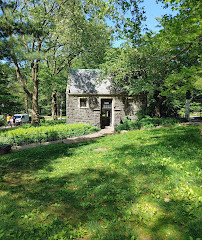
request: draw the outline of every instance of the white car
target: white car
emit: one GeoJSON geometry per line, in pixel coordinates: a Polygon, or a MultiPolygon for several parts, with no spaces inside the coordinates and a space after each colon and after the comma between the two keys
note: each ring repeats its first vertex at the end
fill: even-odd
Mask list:
{"type": "Polygon", "coordinates": [[[29,115],[27,114],[16,114],[14,115],[15,119],[15,124],[18,125],[22,124],[23,123],[29,123],[29,115]]]}

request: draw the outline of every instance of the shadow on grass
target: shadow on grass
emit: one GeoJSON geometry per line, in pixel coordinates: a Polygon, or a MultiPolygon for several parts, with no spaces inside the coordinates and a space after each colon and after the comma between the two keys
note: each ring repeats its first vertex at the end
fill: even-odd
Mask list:
{"type": "Polygon", "coordinates": [[[192,188],[199,191],[199,198],[201,179],[198,175],[197,171],[201,169],[201,157],[200,152],[202,140],[198,130],[191,127],[186,129],[184,127],[180,128],[175,128],[163,129],[168,131],[162,135],[162,129],[157,129],[150,131],[144,133],[150,137],[149,142],[145,136],[145,141],[140,146],[134,143],[126,144],[114,150],[115,154],[113,162],[117,162],[116,155],[119,159],[119,167],[128,171],[129,175],[136,177],[136,182],[140,177],[142,185],[138,187],[142,195],[152,196],[154,198],[145,203],[146,208],[152,208],[152,202],[158,211],[164,213],[156,220],[151,218],[145,213],[144,204],[140,205],[140,210],[141,216],[137,215],[136,217],[142,219],[142,226],[149,231],[153,239],[186,239],[190,236],[196,238],[202,236],[201,224],[201,220],[199,211],[200,201],[195,198],[192,188]],[[127,161],[132,162],[130,165],[127,161]]]}
{"type": "MultiPolygon", "coordinates": [[[[97,141],[68,145],[61,144],[42,147],[30,151],[26,150],[2,158],[1,163],[4,173],[1,188],[1,203],[0,210],[1,214],[0,233],[3,239],[80,239],[85,236],[85,239],[122,240],[136,239],[137,234],[142,239],[186,239],[190,236],[199,238],[200,232],[200,222],[196,212],[198,207],[192,208],[194,199],[185,199],[174,194],[185,171],[173,167],[172,160],[177,164],[182,162],[190,163],[190,155],[193,159],[193,166],[184,166],[186,171],[199,165],[197,148],[199,149],[200,144],[198,136],[188,131],[189,139],[184,130],[171,130],[167,133],[165,138],[161,131],[155,131],[151,133],[155,142],[144,145],[126,144],[121,147],[115,148],[104,156],[112,165],[116,164],[115,168],[109,165],[96,166],[83,168],[79,171],[69,172],[64,173],[62,177],[33,178],[30,173],[43,169],[51,171],[51,163],[57,161],[57,158],[74,156],[77,148],[86,146],[97,141]],[[181,144],[178,143],[181,138],[181,144]]],[[[119,141],[123,138],[120,134],[119,141]]]]}
{"type": "Polygon", "coordinates": [[[2,190],[5,191],[5,196],[1,197],[3,222],[1,228],[6,233],[3,239],[8,239],[12,234],[27,239],[35,239],[40,235],[44,237],[57,236],[57,234],[63,234],[61,228],[66,229],[69,225],[70,230],[65,233],[66,237],[74,236],[75,238],[82,237],[85,232],[78,229],[79,224],[91,226],[91,234],[95,231],[95,235],[101,239],[130,239],[135,234],[133,230],[127,231],[127,235],[123,231],[123,227],[128,230],[129,228],[122,220],[124,206],[138,196],[130,186],[130,179],[126,176],[122,174],[108,170],[88,168],[83,170],[77,174],[73,173],[68,173],[60,178],[48,178],[41,180],[31,179],[23,184],[24,176],[19,182],[14,179],[5,180],[3,184],[2,190]],[[60,222],[59,227],[51,229],[51,226],[56,220],[60,222]],[[109,227],[113,222],[114,227],[110,230],[109,227]],[[72,225],[76,228],[71,231],[72,225]],[[11,194],[13,199],[8,199],[11,194]],[[52,216],[59,216],[56,219],[52,216]],[[113,238],[114,235],[119,238],[113,238]]]}
{"type": "MultiPolygon", "coordinates": [[[[97,140],[93,140],[91,141],[75,144],[61,144],[63,143],[49,145],[47,146],[42,146],[34,148],[21,150],[8,155],[2,156],[0,159],[0,170],[12,171],[13,170],[14,172],[19,171],[36,171],[44,168],[45,167],[49,167],[50,164],[58,158],[63,157],[69,157],[73,155],[76,149],[82,146],[85,146],[93,143],[97,140]]],[[[51,167],[50,170],[51,172],[51,167]]]]}
{"type": "MultiPolygon", "coordinates": [[[[4,190],[9,192],[0,200],[3,204],[1,230],[5,232],[4,239],[11,239],[10,236],[14,235],[16,239],[47,239],[54,236],[56,240],[65,237],[64,239],[71,239],[70,235],[77,239],[85,236],[86,231],[78,226],[85,226],[91,234],[89,239],[118,239],[135,239],[136,235],[136,225],[141,226],[143,232],[148,232],[152,239],[162,239],[167,233],[170,237],[164,239],[186,239],[183,230],[185,221],[190,221],[190,217],[188,212],[185,207],[187,203],[180,201],[166,203],[162,200],[147,198],[151,193],[151,188],[147,185],[142,193],[139,182],[137,185],[139,191],[135,188],[128,176],[111,170],[95,169],[88,168],[78,173],[67,174],[60,178],[48,178],[41,180],[31,180],[24,184],[22,179],[19,184],[7,183],[4,190]],[[156,219],[152,208],[148,211],[151,205],[154,205],[160,213],[156,219]],[[140,212],[131,210],[131,206],[140,203],[140,212]],[[147,199],[147,204],[145,204],[144,198],[147,199]],[[8,196],[12,196],[11,200],[8,196]]],[[[190,230],[197,235],[199,226],[195,220],[194,231],[190,225],[190,230]]]]}
{"type": "MultiPolygon", "coordinates": [[[[170,159],[171,163],[173,158],[174,163],[181,163],[192,162],[192,167],[193,169],[197,167],[202,168],[201,156],[199,150],[202,144],[202,139],[198,131],[194,128],[190,127],[185,130],[185,127],[177,128],[164,128],[165,132],[166,133],[162,134],[162,129],[155,129],[147,132],[147,131],[144,132],[146,136],[145,139],[140,137],[138,138],[142,140],[141,144],[129,143],[131,144],[125,144],[123,143],[122,147],[115,148],[116,155],[120,160],[123,156],[123,159],[126,155],[130,155],[135,160],[135,164],[137,168],[137,163],[141,163],[139,167],[143,172],[143,170],[148,174],[152,173],[156,171],[161,170],[165,172],[169,170],[166,168],[163,160],[170,159]],[[150,159],[150,157],[153,161],[148,163],[144,167],[144,160],[150,159]],[[158,160],[155,162],[155,158],[158,160]],[[149,135],[149,139],[147,138],[149,135]]],[[[124,162],[120,161],[120,164],[125,164],[124,162]]],[[[129,168],[133,165],[131,164],[129,168]]]]}

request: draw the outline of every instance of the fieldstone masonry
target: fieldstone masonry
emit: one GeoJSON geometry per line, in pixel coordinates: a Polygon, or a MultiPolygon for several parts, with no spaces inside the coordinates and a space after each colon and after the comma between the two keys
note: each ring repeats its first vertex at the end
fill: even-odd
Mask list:
{"type": "Polygon", "coordinates": [[[110,126],[115,127],[123,121],[126,116],[130,116],[131,120],[136,120],[136,113],[142,103],[142,99],[140,97],[132,98],[123,93],[123,91],[117,88],[110,79],[99,81],[99,76],[100,71],[96,70],[74,69],[72,72],[71,80],[70,89],[68,93],[68,100],[66,105],[67,109],[67,123],[71,124],[74,123],[85,123],[93,125],[101,128],[101,103],[102,99],[112,99],[112,104],[110,112],[110,126]],[[85,97],[86,101],[86,106],[84,107],[80,105],[80,99],[85,97]]]}
{"type": "Polygon", "coordinates": [[[85,94],[85,98],[87,98],[88,103],[88,107],[86,108],[80,108],[79,105],[79,100],[80,96],[75,96],[69,95],[69,100],[67,104],[67,121],[69,124],[76,123],[85,123],[100,127],[101,101],[101,99],[105,99],[107,97],[112,100],[112,122],[111,126],[115,127],[119,125],[124,120],[126,116],[129,116],[131,120],[136,120],[136,113],[139,108],[140,104],[139,102],[138,102],[134,99],[128,99],[127,97],[117,96],[95,96],[93,97],[97,99],[97,104],[92,106],[90,103],[90,98],[91,100],[92,96],[86,96],[85,94]]]}

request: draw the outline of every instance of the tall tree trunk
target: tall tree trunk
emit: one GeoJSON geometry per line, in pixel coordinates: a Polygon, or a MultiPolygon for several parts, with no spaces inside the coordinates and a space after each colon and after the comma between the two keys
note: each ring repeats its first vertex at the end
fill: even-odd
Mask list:
{"type": "Polygon", "coordinates": [[[38,70],[38,66],[34,66],[34,65],[33,61],[31,65],[32,71],[33,88],[33,92],[30,92],[28,88],[27,87],[26,83],[26,79],[23,79],[17,60],[14,57],[13,60],[15,67],[17,77],[18,81],[21,85],[23,89],[24,90],[26,95],[30,98],[32,106],[32,123],[39,123],[40,120],[38,112],[38,81],[37,76],[38,70]]]}
{"type": "MultiPolygon", "coordinates": [[[[23,77],[21,73],[20,67],[19,67],[17,59],[14,56],[12,59],[15,66],[16,73],[18,81],[21,85],[23,89],[27,95],[31,100],[32,111],[31,116],[32,120],[31,121],[32,124],[39,124],[40,122],[39,110],[38,103],[38,93],[39,81],[38,77],[39,65],[40,60],[38,59],[35,61],[34,59],[31,63],[31,69],[33,88],[33,92],[30,92],[28,88],[27,87],[26,81],[23,77]]],[[[41,44],[42,42],[38,40],[38,52],[42,51],[41,50],[41,44]]],[[[33,49],[34,47],[35,41],[34,43],[33,41],[33,49]]]]}
{"type": "Polygon", "coordinates": [[[39,112],[38,99],[38,85],[39,83],[37,77],[34,82],[33,80],[34,85],[32,99],[32,107],[31,122],[33,124],[39,124],[40,122],[39,112]]]}
{"type": "Polygon", "coordinates": [[[154,93],[154,98],[156,102],[155,107],[155,117],[159,118],[162,117],[162,104],[166,99],[166,97],[164,96],[160,96],[160,91],[156,90],[154,93]]]}
{"type": "MultiPolygon", "coordinates": [[[[55,88],[55,86],[53,86],[52,95],[52,105],[51,109],[52,113],[52,120],[57,120],[57,92],[55,88]]],[[[55,77],[57,73],[55,72],[57,72],[56,65],[56,49],[54,46],[53,51],[53,72],[52,76],[54,76],[55,77]]]]}
{"type": "Polygon", "coordinates": [[[191,92],[188,90],[186,93],[186,97],[185,112],[185,117],[189,122],[190,120],[190,108],[191,96],[191,92]]]}
{"type": "Polygon", "coordinates": [[[57,119],[58,119],[60,114],[59,101],[58,96],[56,100],[57,106],[57,119]]]}
{"type": "Polygon", "coordinates": [[[28,97],[26,92],[25,95],[25,111],[28,115],[29,114],[28,107],[28,97]]]}
{"type": "MultiPolygon", "coordinates": [[[[29,114],[28,107],[28,95],[25,91],[25,111],[28,115],[29,114]]],[[[27,79],[25,79],[25,83],[27,86],[27,79]]]]}
{"type": "Polygon", "coordinates": [[[61,95],[60,109],[60,120],[62,120],[63,106],[64,101],[63,100],[63,92],[61,95]]]}
{"type": "Polygon", "coordinates": [[[32,73],[33,88],[32,101],[32,106],[31,123],[34,124],[39,124],[40,122],[39,110],[38,101],[38,91],[39,85],[38,74],[39,66],[39,61],[38,59],[34,65],[34,62],[31,63],[32,73]]]}
{"type": "Polygon", "coordinates": [[[70,90],[71,76],[71,62],[68,62],[69,67],[68,72],[69,70],[68,75],[68,77],[66,91],[66,124],[68,124],[68,116],[67,118],[68,114],[68,110],[69,96],[70,90]]]}
{"type": "Polygon", "coordinates": [[[52,109],[51,107],[52,113],[52,118],[53,120],[57,120],[57,92],[54,88],[53,90],[52,95],[52,109]]]}

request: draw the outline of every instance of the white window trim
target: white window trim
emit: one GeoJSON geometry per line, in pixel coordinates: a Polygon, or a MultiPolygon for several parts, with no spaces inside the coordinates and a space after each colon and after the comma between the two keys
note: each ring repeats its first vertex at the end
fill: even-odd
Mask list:
{"type": "Polygon", "coordinates": [[[89,101],[88,97],[79,97],[78,100],[78,107],[81,109],[85,109],[89,108],[89,101]],[[86,99],[86,107],[81,107],[80,104],[80,100],[82,99],[86,99]]]}

